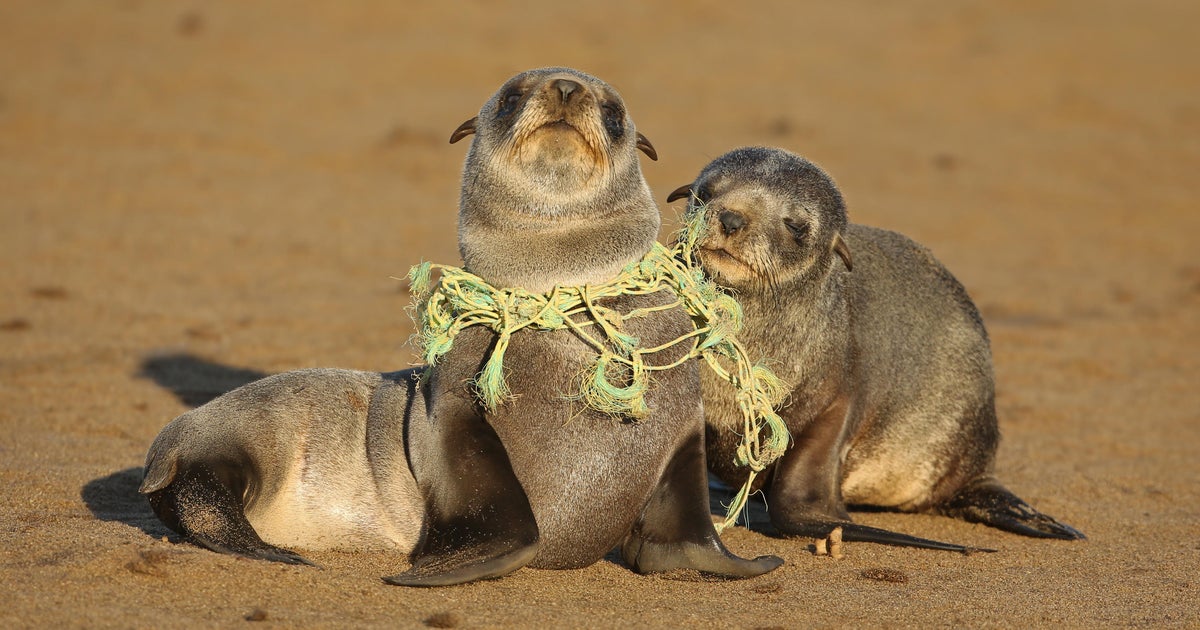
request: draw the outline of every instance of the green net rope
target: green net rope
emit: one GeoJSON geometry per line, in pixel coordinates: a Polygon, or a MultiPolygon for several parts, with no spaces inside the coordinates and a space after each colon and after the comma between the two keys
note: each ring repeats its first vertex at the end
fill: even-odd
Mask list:
{"type": "Polygon", "coordinates": [[[492,412],[511,395],[504,378],[503,357],[513,334],[521,330],[572,330],[596,351],[596,359],[582,377],[576,399],[601,412],[641,419],[650,413],[644,399],[652,372],[671,369],[698,357],[737,390],[736,399],[742,414],[742,439],[734,461],[749,468],[748,479],[735,496],[718,531],[732,525],[746,505],[755,477],[786,450],[790,439],[786,426],[774,410],[786,392],[777,377],[766,367],[752,364],[735,336],[742,326],[741,306],[709,280],[691,263],[693,246],[702,237],[703,224],[695,216],[684,229],[673,251],[657,243],[641,260],[627,266],[616,278],[599,285],[560,286],[545,294],[493,286],[460,268],[423,262],[409,270],[418,330],[413,338],[427,365],[434,366],[451,348],[456,335],[469,326],[484,326],[499,334],[493,350],[474,384],[483,407],[492,412]],[[692,317],[693,331],[668,343],[648,348],[640,347],[638,339],[621,331],[625,320],[680,307],[692,317]],[[665,305],[633,310],[624,314],[597,304],[601,298],[651,294],[669,287],[678,299],[665,305]],[[688,344],[685,356],[669,363],[656,364],[646,359],[681,344],[688,344]],[[440,273],[436,284],[431,280],[434,269],[440,273]]]}

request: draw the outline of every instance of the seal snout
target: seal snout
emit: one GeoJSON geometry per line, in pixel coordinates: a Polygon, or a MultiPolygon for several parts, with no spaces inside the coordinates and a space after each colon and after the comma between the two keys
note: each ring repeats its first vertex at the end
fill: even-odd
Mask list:
{"type": "Polygon", "coordinates": [[[558,90],[561,96],[562,101],[564,104],[568,103],[572,95],[583,87],[577,82],[570,79],[561,78],[552,81],[552,87],[558,90]]]}
{"type": "MultiPolygon", "coordinates": [[[[593,89],[583,82],[570,77],[553,76],[544,79],[538,89],[541,95],[530,104],[530,111],[526,114],[533,123],[533,127],[554,130],[576,132],[581,135],[587,144],[596,146],[599,134],[591,128],[596,126],[596,113],[599,103],[593,89]]],[[[598,145],[592,150],[599,150],[598,145]]]]}
{"type": "Polygon", "coordinates": [[[724,210],[719,213],[718,218],[723,233],[727,236],[731,236],[746,226],[747,220],[743,215],[737,212],[729,210],[724,210]]]}

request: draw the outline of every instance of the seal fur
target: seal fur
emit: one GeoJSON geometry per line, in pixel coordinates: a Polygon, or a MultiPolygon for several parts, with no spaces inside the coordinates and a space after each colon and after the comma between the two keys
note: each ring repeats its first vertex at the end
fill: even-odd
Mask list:
{"type": "Polygon", "coordinates": [[[421,585],[434,586],[498,577],[521,567],[531,559],[537,538],[536,526],[528,521],[529,503],[512,475],[502,445],[488,426],[432,425],[425,421],[430,394],[419,369],[380,373],[322,368],[280,373],[240,387],[174,419],[159,433],[149,449],[141,488],[158,518],[175,531],[212,551],[293,564],[313,564],[290,548],[412,551],[445,506],[429,502],[417,486],[415,475],[437,465],[421,454],[442,452],[450,440],[465,453],[468,464],[443,480],[444,486],[470,490],[469,506],[485,522],[442,539],[456,551],[485,559],[429,578],[421,585]]]}
{"type": "Polygon", "coordinates": [[[415,370],[384,374],[323,368],[288,372],[252,382],[179,416],[163,428],[149,448],[140,492],[147,495],[155,514],[173,530],[212,550],[289,563],[310,564],[302,557],[281,547],[366,549],[391,548],[408,551],[417,543],[424,505],[408,467],[404,425],[408,412],[424,413],[424,401],[417,388],[415,370]]]}
{"type": "MultiPolygon", "coordinates": [[[[470,384],[488,356],[497,334],[480,326],[462,329],[449,353],[431,370],[429,424],[488,425],[499,435],[517,479],[527,495],[539,536],[530,566],[559,569],[587,566],[620,545],[624,560],[638,573],[690,569],[730,577],[749,577],[775,569],[783,561],[770,555],[748,560],[731,555],[720,542],[710,518],[704,458],[704,424],[697,362],[660,372],[645,398],[653,413],[641,419],[599,413],[570,400],[595,352],[571,331],[517,331],[508,342],[504,369],[512,397],[493,411],[484,410],[470,384]]],[[[475,134],[465,162],[459,217],[459,243],[466,270],[493,285],[546,293],[558,285],[580,285],[607,280],[647,253],[657,236],[660,218],[636,159],[639,148],[654,158],[652,144],[637,132],[618,93],[601,80],[570,68],[546,68],[525,72],[507,81],[473,118],[453,133],[452,142],[475,134]]],[[[428,522],[411,570],[386,579],[397,584],[420,584],[478,560],[444,541],[446,534],[480,526],[461,495],[473,489],[446,487],[442,481],[461,467],[462,452],[448,443],[445,452],[420,454],[446,463],[444,470],[413,465],[417,483],[429,503],[451,506],[428,522]]],[[[691,332],[688,314],[676,308],[629,320],[624,331],[652,347],[691,332]]],[[[602,307],[624,312],[674,302],[669,292],[605,299],[602,307]]]]}
{"type": "MultiPolygon", "coordinates": [[[[836,526],[844,526],[845,539],[958,550],[967,548],[851,524],[846,504],[870,505],[905,511],[932,511],[1030,536],[1070,539],[1084,538],[1079,531],[1038,512],[1001,485],[992,475],[999,438],[989,342],[981,317],[961,284],[925,248],[898,234],[848,222],[844,202],[834,182],[812,162],[778,148],[741,148],[723,155],[705,167],[695,181],[673,192],[667,201],[689,198],[689,212],[703,212],[708,231],[696,254],[707,274],[734,293],[744,307],[743,344],[794,388],[781,413],[796,443],[777,464],[765,486],[772,525],[783,534],[824,537],[836,526]]],[[[703,378],[708,429],[708,462],[714,473],[731,484],[737,479],[732,463],[736,443],[726,436],[736,414],[732,400],[712,379],[703,378]]]]}

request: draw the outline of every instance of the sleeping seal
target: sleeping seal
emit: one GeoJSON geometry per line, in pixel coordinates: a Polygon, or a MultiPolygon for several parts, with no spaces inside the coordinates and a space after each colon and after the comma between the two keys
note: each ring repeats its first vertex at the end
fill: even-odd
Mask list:
{"type": "MultiPolygon", "coordinates": [[[[779,411],[796,441],[765,483],[771,523],[782,534],[823,538],[836,526],[843,526],[844,539],[956,550],[963,548],[850,523],[846,504],[863,504],[905,511],[932,511],[1029,536],[1069,539],[1084,538],[1080,532],[1034,510],[993,478],[994,457],[999,439],[989,341],[979,313],[960,283],[925,248],[898,234],[848,222],[842,196],[831,179],[812,163],[778,148],[741,148],[723,155],[705,167],[695,181],[672,192],[667,201],[689,198],[689,216],[702,212],[707,231],[695,254],[706,273],[734,293],[744,307],[745,325],[740,336],[748,351],[793,387],[787,406],[779,411]]],[[[732,459],[737,444],[728,431],[738,417],[734,401],[720,384],[704,375],[704,400],[708,429],[708,463],[715,474],[730,483],[737,478],[732,459]]]]}

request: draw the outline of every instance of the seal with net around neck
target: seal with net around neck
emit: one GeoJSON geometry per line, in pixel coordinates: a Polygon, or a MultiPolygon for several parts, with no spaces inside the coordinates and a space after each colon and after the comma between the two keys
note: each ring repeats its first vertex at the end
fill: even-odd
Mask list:
{"type": "Polygon", "coordinates": [[[650,142],[637,130],[622,99],[612,87],[595,77],[567,68],[543,68],[512,77],[451,138],[452,142],[473,135],[464,166],[458,220],[458,240],[464,270],[445,270],[424,306],[433,363],[426,381],[430,397],[429,413],[412,427],[437,436],[439,449],[413,455],[413,473],[431,511],[411,569],[386,580],[396,584],[425,584],[511,570],[521,566],[562,569],[589,566],[617,547],[630,568],[643,573],[688,569],[731,578],[759,576],[783,564],[779,557],[740,558],[725,548],[712,522],[704,460],[704,423],[698,362],[682,359],[690,352],[696,324],[667,283],[603,297],[595,292],[628,272],[638,277],[643,257],[655,248],[661,217],[641,172],[637,151],[656,157],[650,142]],[[461,480],[464,470],[488,469],[487,482],[461,480]],[[489,511],[506,510],[507,525],[498,528],[489,511]],[[529,506],[510,509],[523,495],[529,506]],[[521,537],[532,525],[536,541],[521,537]],[[562,326],[535,329],[532,322],[562,326]]]}

